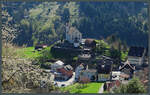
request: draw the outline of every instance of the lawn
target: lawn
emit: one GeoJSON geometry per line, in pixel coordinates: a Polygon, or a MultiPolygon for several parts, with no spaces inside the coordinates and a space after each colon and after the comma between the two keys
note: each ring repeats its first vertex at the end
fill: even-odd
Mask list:
{"type": "Polygon", "coordinates": [[[59,89],[61,89],[61,91],[65,91],[63,92],[68,91],[71,93],[98,93],[99,89],[103,83],[99,83],[93,82],[91,83],[85,84],[85,86],[82,86],[82,84],[76,83],[70,86],[64,87],[59,89]]]}

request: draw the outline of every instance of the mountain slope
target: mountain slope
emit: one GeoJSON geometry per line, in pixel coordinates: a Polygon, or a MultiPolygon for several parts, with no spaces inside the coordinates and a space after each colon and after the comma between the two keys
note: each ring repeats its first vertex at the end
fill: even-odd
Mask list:
{"type": "Polygon", "coordinates": [[[148,15],[147,11],[147,7],[146,3],[134,2],[42,2],[38,3],[34,2],[30,3],[24,2],[22,3],[3,3],[4,7],[3,6],[4,10],[7,10],[14,19],[13,19],[12,23],[17,23],[18,27],[23,31],[19,33],[19,34],[14,41],[17,45],[20,45],[27,44],[29,47],[38,43],[42,43],[49,44],[60,38],[64,37],[64,26],[66,22],[71,22],[72,26],[76,26],[83,35],[83,37],[87,38],[94,38],[98,39],[101,37],[105,38],[113,34],[116,34],[122,41],[126,41],[127,45],[132,45],[147,46],[148,37],[147,35],[148,31],[147,24],[148,15]]]}

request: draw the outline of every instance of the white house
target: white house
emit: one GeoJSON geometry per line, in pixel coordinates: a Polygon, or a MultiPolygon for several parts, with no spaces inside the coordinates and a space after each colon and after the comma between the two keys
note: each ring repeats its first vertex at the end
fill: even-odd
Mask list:
{"type": "Polygon", "coordinates": [[[87,69],[82,71],[81,70],[80,76],[80,80],[81,80],[85,78],[87,78],[91,81],[96,81],[97,76],[96,78],[97,74],[97,73],[96,69],[87,69]]]}
{"type": "Polygon", "coordinates": [[[112,71],[112,80],[121,80],[120,76],[121,74],[121,72],[119,71],[112,71]]]}
{"type": "Polygon", "coordinates": [[[128,54],[128,61],[132,64],[139,65],[143,64],[145,55],[147,51],[146,50],[144,47],[130,47],[128,54]]]}
{"type": "Polygon", "coordinates": [[[56,61],[53,65],[52,63],[51,68],[54,72],[55,71],[59,68],[61,68],[65,65],[64,64],[61,60],[56,61]]]}
{"type": "Polygon", "coordinates": [[[74,47],[78,47],[79,45],[82,41],[82,34],[74,27],[72,27],[68,24],[66,24],[66,40],[75,45],[74,46],[74,47]]]}

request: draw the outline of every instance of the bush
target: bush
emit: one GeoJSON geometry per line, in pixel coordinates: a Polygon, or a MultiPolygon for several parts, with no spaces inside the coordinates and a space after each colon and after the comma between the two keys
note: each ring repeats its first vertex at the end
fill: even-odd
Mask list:
{"type": "Polygon", "coordinates": [[[113,91],[116,93],[145,93],[146,91],[146,89],[144,89],[144,85],[142,84],[138,78],[133,78],[133,79],[129,81],[129,83],[125,85],[126,84],[123,84],[118,88],[115,90],[113,91]]]}

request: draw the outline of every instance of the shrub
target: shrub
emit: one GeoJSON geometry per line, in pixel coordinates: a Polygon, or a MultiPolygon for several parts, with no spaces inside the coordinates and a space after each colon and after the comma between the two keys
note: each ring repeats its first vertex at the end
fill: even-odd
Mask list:
{"type": "Polygon", "coordinates": [[[126,84],[123,84],[118,88],[115,90],[113,91],[116,93],[145,93],[146,92],[146,88],[145,90],[143,85],[138,78],[133,78],[133,79],[129,81],[129,83],[125,85],[126,84]]]}

